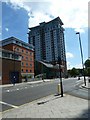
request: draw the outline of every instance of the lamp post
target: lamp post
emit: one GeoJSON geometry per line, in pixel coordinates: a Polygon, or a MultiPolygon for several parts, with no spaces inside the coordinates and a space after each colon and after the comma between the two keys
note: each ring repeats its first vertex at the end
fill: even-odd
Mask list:
{"type": "Polygon", "coordinates": [[[79,35],[79,41],[81,54],[82,63],[83,71],[84,81],[85,87],[86,85],[86,81],[85,76],[84,67],[83,56],[82,47],[80,35],[80,32],[75,33],[79,35]]]}
{"type": "Polygon", "coordinates": [[[63,88],[62,81],[61,68],[61,58],[59,56],[58,58],[59,70],[60,83],[61,87],[61,97],[63,97],[63,88]]]}
{"type": "Polygon", "coordinates": [[[14,47],[14,74],[13,81],[14,79],[13,84],[15,85],[16,76],[15,73],[15,51],[16,47],[14,47]]]}
{"type": "Polygon", "coordinates": [[[44,83],[44,75],[43,66],[43,62],[41,63],[42,71],[42,79],[44,83]]]}
{"type": "Polygon", "coordinates": [[[63,97],[63,87],[62,80],[61,67],[61,59],[62,58],[58,57],[58,61],[53,61],[52,64],[54,65],[59,64],[59,75],[60,81],[59,85],[61,85],[57,87],[60,87],[61,91],[61,97],[63,97]]]}

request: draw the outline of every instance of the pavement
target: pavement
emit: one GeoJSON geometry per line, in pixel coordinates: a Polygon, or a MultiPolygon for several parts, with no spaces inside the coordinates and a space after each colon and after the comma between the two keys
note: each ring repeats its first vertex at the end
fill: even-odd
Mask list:
{"type": "MultiPolygon", "coordinates": [[[[46,79],[44,80],[39,80],[33,81],[35,80],[27,82],[17,83],[14,85],[16,86],[29,84],[33,84],[37,83],[35,84],[45,82],[49,82],[55,79],[46,79]]],[[[5,85],[0,85],[0,88],[7,87],[14,86],[13,84],[3,84],[5,85]]]]}
{"type": "Polygon", "coordinates": [[[86,83],[86,87],[85,84],[82,84],[82,87],[85,88],[90,89],[90,81],[89,83],[87,79],[86,83]]]}
{"type": "Polygon", "coordinates": [[[11,109],[6,111],[1,114],[1,117],[4,118],[87,118],[89,117],[88,104],[88,100],[83,99],[69,95],[65,94],[64,97],[52,95],[42,98],[26,104],[22,105],[17,108],[11,109]]]}
{"type": "MultiPolygon", "coordinates": [[[[89,109],[90,111],[89,105],[89,101],[85,99],[80,98],[66,94],[64,94],[64,97],[61,97],[61,95],[50,95],[34,101],[20,106],[17,106],[17,108],[10,109],[5,111],[1,113],[0,114],[0,118],[65,118],[63,119],[67,120],[67,118],[71,118],[75,120],[75,119],[77,120],[77,118],[84,118],[89,119],[90,117],[89,109]]],[[[85,87],[83,83],[82,87],[83,89],[83,85],[84,86],[86,89],[90,87],[88,84],[90,84],[89,82],[85,87]]],[[[28,84],[27,82],[26,84],[28,84]]]]}

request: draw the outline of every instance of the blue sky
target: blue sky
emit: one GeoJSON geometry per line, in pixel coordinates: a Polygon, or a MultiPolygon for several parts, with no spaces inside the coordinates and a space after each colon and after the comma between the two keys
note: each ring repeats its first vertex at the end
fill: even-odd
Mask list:
{"type": "MultiPolygon", "coordinates": [[[[77,0],[55,0],[58,2],[56,2],[49,0],[38,1],[33,0],[33,2],[30,2],[30,0],[21,0],[19,3],[19,0],[5,0],[2,4],[2,39],[4,39],[13,36],[26,42],[28,42],[28,37],[27,35],[28,31],[28,27],[31,27],[39,24],[39,23],[44,21],[47,22],[50,20],[54,19],[54,18],[59,16],[63,22],[64,24],[65,32],[65,44],[67,60],[67,65],[68,69],[71,68],[75,67],[77,68],[81,68],[81,57],[79,44],[78,35],[74,34],[77,32],[80,32],[82,44],[83,53],[84,57],[84,62],[88,57],[88,22],[88,0],[83,0],[83,3],[82,0],[78,0],[78,4],[77,5],[77,0]]],[[[1,32],[0,34],[1,36],[1,32]]]]}
{"type": "Polygon", "coordinates": [[[2,3],[2,38],[4,39],[11,36],[14,36],[22,40],[27,41],[28,24],[28,19],[27,12],[23,9],[16,9],[16,10],[11,7],[10,6],[10,5],[5,4],[7,3],[2,3]]]}

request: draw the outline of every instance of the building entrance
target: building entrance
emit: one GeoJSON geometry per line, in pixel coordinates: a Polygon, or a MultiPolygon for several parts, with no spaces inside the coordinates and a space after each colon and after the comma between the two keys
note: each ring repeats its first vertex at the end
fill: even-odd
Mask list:
{"type": "Polygon", "coordinates": [[[10,81],[12,84],[19,83],[19,72],[17,71],[13,72],[10,72],[10,81]]]}

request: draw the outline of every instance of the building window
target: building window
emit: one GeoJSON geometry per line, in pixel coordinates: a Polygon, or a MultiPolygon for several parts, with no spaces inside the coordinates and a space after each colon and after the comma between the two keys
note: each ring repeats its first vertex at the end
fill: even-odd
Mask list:
{"type": "Polygon", "coordinates": [[[30,52],[30,56],[32,56],[32,52],[30,52]]]}
{"type": "Polygon", "coordinates": [[[23,61],[22,63],[22,67],[24,65],[23,61]]]}
{"type": "Polygon", "coordinates": [[[27,68],[26,71],[27,72],[28,72],[27,68]]]}
{"type": "Polygon", "coordinates": [[[33,70],[30,70],[30,74],[32,71],[33,70]]]}
{"type": "Polygon", "coordinates": [[[28,66],[28,63],[26,63],[26,66],[28,66]]]}
{"type": "Polygon", "coordinates": [[[24,52],[24,50],[21,51],[24,52]]]}
{"type": "Polygon", "coordinates": [[[32,61],[32,58],[30,58],[30,61],[32,61]]]}
{"type": "Polygon", "coordinates": [[[28,60],[28,57],[26,57],[26,60],[28,60]]]}
{"type": "Polygon", "coordinates": [[[19,48],[17,48],[17,51],[19,51],[19,48]]]}
{"type": "Polygon", "coordinates": [[[28,53],[28,51],[25,52],[28,53]]]}
{"type": "Polygon", "coordinates": [[[18,41],[15,42],[18,43],[18,41]]]}
{"type": "Polygon", "coordinates": [[[19,60],[17,59],[19,58],[18,55],[15,55],[15,59],[19,60]]]}
{"type": "Polygon", "coordinates": [[[30,64],[30,67],[32,67],[32,64],[30,64]]]}
{"type": "Polygon", "coordinates": [[[23,55],[22,58],[23,59],[24,59],[23,55]]]}
{"type": "Polygon", "coordinates": [[[23,68],[22,71],[23,73],[23,68]]]}
{"type": "Polygon", "coordinates": [[[10,58],[10,54],[8,53],[3,53],[2,51],[2,56],[5,57],[10,58]]]}

